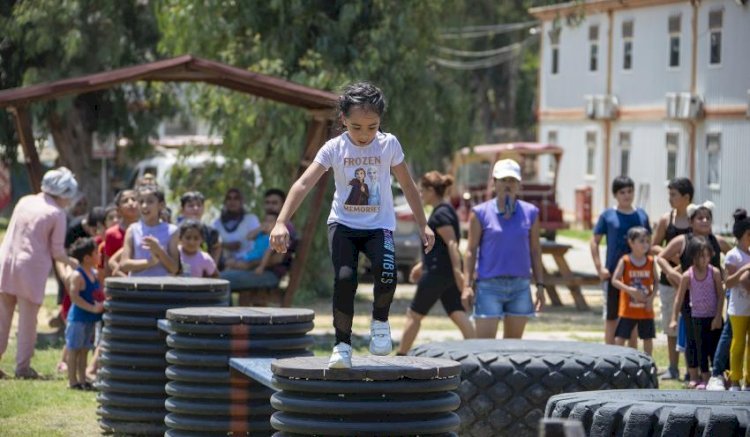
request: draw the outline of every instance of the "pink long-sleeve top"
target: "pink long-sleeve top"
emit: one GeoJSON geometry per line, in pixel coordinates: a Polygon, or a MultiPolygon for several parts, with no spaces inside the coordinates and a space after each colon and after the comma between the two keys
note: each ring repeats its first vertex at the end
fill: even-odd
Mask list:
{"type": "Polygon", "coordinates": [[[52,256],[65,255],[64,242],[66,227],[66,216],[64,210],[58,206],[52,197],[43,193],[25,196],[18,201],[10,220],[5,237],[0,245],[0,293],[5,293],[26,299],[36,304],[42,304],[45,292],[45,284],[52,266],[52,256]]]}

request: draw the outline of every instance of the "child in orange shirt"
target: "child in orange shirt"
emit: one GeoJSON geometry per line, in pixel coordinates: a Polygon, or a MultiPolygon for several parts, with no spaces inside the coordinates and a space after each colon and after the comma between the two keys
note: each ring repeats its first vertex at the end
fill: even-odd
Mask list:
{"type": "Polygon", "coordinates": [[[653,340],[655,336],[653,301],[658,289],[658,284],[654,258],[648,254],[651,245],[649,231],[642,227],[635,227],[628,230],[627,238],[631,253],[623,256],[618,263],[611,283],[620,291],[620,298],[618,312],[618,322],[615,333],[615,344],[624,345],[626,340],[630,338],[634,328],[638,327],[638,336],[643,342],[644,352],[651,356],[653,348],[653,340]]]}

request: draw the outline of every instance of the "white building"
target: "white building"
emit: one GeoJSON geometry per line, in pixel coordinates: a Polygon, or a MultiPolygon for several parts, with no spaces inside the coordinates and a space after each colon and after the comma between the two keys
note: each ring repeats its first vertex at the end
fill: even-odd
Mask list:
{"type": "Polygon", "coordinates": [[[587,185],[593,189],[593,216],[614,203],[610,189],[611,179],[621,174],[629,175],[636,183],[636,203],[647,211],[653,221],[669,208],[666,185],[672,177],[690,177],[696,188],[695,201],[712,200],[717,206],[714,212],[715,230],[731,229],[733,210],[740,206],[750,209],[750,0],[599,0],[535,8],[529,11],[542,22],[541,58],[539,76],[539,141],[561,144],[566,150],[559,171],[558,198],[562,208],[569,213],[575,210],[575,188],[587,185]]]}

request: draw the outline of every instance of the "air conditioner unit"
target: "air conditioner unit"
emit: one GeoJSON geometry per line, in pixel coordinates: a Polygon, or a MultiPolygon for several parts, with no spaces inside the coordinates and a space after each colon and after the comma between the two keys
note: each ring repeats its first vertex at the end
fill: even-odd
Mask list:
{"type": "Polygon", "coordinates": [[[693,120],[703,116],[703,101],[700,95],[688,93],[680,93],[678,98],[677,111],[677,119],[693,120]]]}
{"type": "Polygon", "coordinates": [[[616,118],[618,102],[616,97],[612,95],[597,95],[594,100],[595,102],[595,111],[597,119],[612,119],[616,118]]]}
{"type": "Polygon", "coordinates": [[[673,119],[677,118],[678,102],[678,93],[666,93],[666,114],[668,119],[673,119]]]}
{"type": "Polygon", "coordinates": [[[594,119],[596,116],[594,96],[590,95],[586,95],[584,96],[585,102],[585,113],[586,117],[590,119],[594,119]]]}

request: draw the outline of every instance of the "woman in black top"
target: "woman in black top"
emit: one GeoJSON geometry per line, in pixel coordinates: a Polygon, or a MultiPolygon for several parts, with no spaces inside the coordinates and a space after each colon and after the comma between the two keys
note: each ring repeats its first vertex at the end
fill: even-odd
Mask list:
{"type": "Polygon", "coordinates": [[[439,298],[446,312],[462,333],[464,338],[475,338],[475,331],[461,302],[461,289],[463,285],[461,258],[458,248],[460,233],[458,217],[454,208],[443,200],[446,189],[453,183],[453,178],[435,171],[425,173],[420,182],[420,191],[424,205],[431,205],[433,209],[428,221],[429,226],[437,236],[433,250],[423,256],[423,260],[412,268],[410,276],[412,282],[418,282],[416,294],[407,312],[406,322],[398,352],[399,355],[405,355],[411,347],[420,329],[421,321],[439,298]]]}
{"type": "MultiPolygon", "coordinates": [[[[686,208],[691,204],[694,192],[694,188],[690,180],[686,178],[675,178],[668,184],[669,202],[672,209],[661,217],[655,229],[652,242],[654,255],[657,255],[663,251],[663,245],[669,244],[671,240],[690,231],[690,223],[686,208]]],[[[667,342],[669,362],[669,367],[661,376],[661,380],[672,380],[679,378],[679,354],[677,350],[677,331],[669,328],[675,296],[675,289],[667,279],[666,274],[662,271],[660,278],[659,292],[661,303],[662,326],[667,337],[667,342]]]]}
{"type": "MultiPolygon", "coordinates": [[[[702,205],[690,205],[687,210],[690,220],[691,232],[676,237],[666,246],[657,259],[660,268],[666,275],[669,282],[676,288],[680,281],[681,273],[687,271],[691,263],[686,254],[686,250],[690,241],[697,235],[706,238],[713,249],[714,255],[709,263],[721,270],[720,255],[731,250],[732,246],[722,238],[712,234],[712,211],[713,205],[709,202],[702,205]],[[674,268],[673,264],[679,265],[680,269],[674,268]]],[[[686,361],[691,384],[689,388],[693,388],[700,379],[698,365],[697,347],[695,335],[691,329],[687,329],[686,361]]],[[[681,315],[687,327],[691,326],[691,314],[689,294],[686,294],[682,308],[676,310],[681,311],[681,315]]]]}

